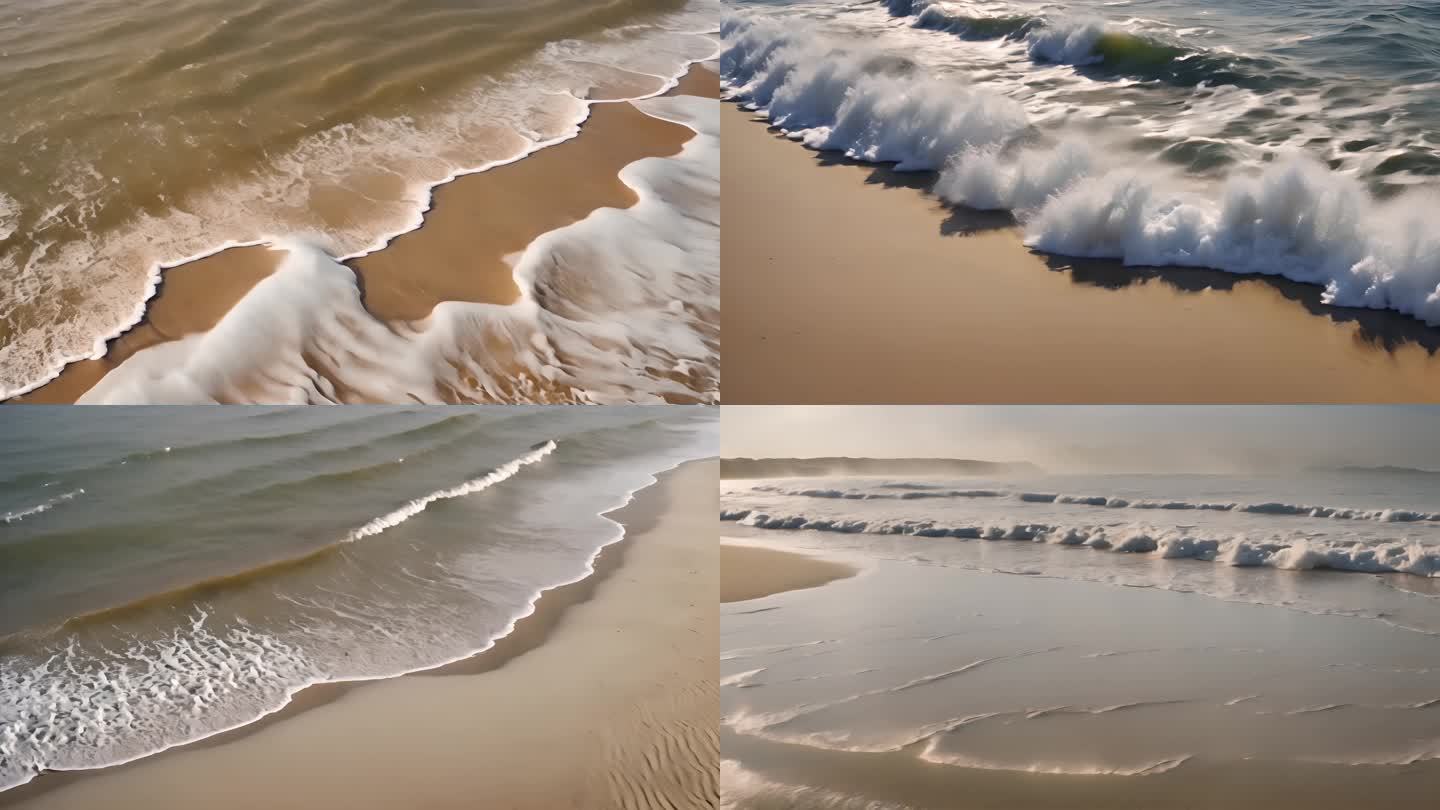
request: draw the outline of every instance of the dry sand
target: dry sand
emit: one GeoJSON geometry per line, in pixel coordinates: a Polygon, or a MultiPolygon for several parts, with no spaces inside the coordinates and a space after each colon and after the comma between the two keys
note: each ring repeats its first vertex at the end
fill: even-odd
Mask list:
{"type": "Polygon", "coordinates": [[[845,564],[791,552],[722,543],[720,547],[720,602],[725,603],[755,599],[781,592],[817,587],[832,581],[852,576],[857,572],[855,568],[845,564]]]}
{"type": "Polygon", "coordinates": [[[1421,346],[1440,347],[1440,331],[1386,312],[1334,309],[1318,304],[1320,288],[1201,270],[1150,271],[1095,261],[1076,263],[1031,253],[1007,218],[956,211],[916,188],[927,178],[846,162],[787,141],[732,104],[722,110],[724,394],[725,403],[1164,402],[1440,401],[1440,361],[1421,346]]]}
{"type": "Polygon", "coordinates": [[[717,462],[687,463],[612,516],[627,526],[629,538],[604,550],[595,578],[546,593],[532,615],[496,647],[474,658],[431,672],[353,686],[256,729],[208,744],[185,747],[116,768],[76,776],[48,775],[5,795],[27,810],[106,807],[116,810],[314,808],[463,808],[561,810],[568,808],[713,808],[718,801],[718,623],[715,609],[718,577],[715,531],[717,462]]]}
{"type": "MultiPolygon", "coordinates": [[[[400,235],[382,250],[346,263],[356,272],[366,309],[378,318],[389,322],[421,320],[442,300],[510,304],[520,294],[504,257],[518,252],[541,234],[577,222],[601,207],[630,207],[638,198],[617,176],[622,166],[645,157],[676,155],[693,134],[689,128],[646,115],[627,102],[596,103],[577,137],[510,164],[458,178],[435,188],[431,206],[420,228],[400,235]]],[[[148,303],[144,320],[111,342],[104,358],[71,363],[55,380],[13,401],[31,403],[73,403],[119,363],[143,348],[213,328],[223,315],[276,268],[284,254],[261,247],[234,248],[165,270],[157,293],[148,303]]],[[[719,96],[718,75],[697,65],[667,95],[719,96]]]]}

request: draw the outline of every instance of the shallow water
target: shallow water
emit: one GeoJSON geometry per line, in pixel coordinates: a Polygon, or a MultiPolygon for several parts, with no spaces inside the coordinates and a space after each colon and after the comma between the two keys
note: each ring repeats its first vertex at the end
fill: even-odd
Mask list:
{"type": "MultiPolygon", "coordinates": [[[[1439,650],[1434,639],[1372,620],[1225,601],[1201,594],[1043,576],[1015,576],[965,568],[948,560],[896,559],[896,549],[936,543],[910,537],[839,551],[814,532],[771,533],[739,541],[836,554],[863,566],[860,575],[813,589],[722,606],[722,705],[726,794],[733,807],[820,807],[961,806],[956,798],[970,792],[978,806],[1003,806],[1042,794],[1036,806],[1179,806],[1188,797],[1209,796],[1207,806],[1269,806],[1315,779],[1374,787],[1376,799],[1423,795],[1440,752],[1439,650]]],[[[1368,583],[1349,577],[1348,587],[1362,590],[1368,583]]]]}
{"type": "Polygon", "coordinates": [[[417,224],[432,185],[462,172],[509,160],[574,134],[590,100],[654,95],[683,73],[691,61],[714,57],[717,6],[708,0],[616,0],[600,4],[567,0],[363,4],[344,0],[281,2],[162,4],[88,0],[80,3],[0,4],[0,142],[9,161],[0,181],[0,397],[21,392],[53,376],[65,361],[94,355],[102,342],[136,321],[156,279],[156,264],[171,264],[230,245],[302,235],[339,257],[371,250],[417,224]]]}
{"type": "Polygon", "coordinates": [[[484,649],[530,609],[540,591],[587,576],[595,552],[621,535],[618,525],[602,516],[670,466],[715,453],[715,413],[705,409],[593,408],[106,409],[104,419],[64,407],[17,410],[0,428],[6,478],[0,516],[0,789],[23,783],[39,769],[82,769],[120,762],[252,721],[283,706],[294,692],[312,683],[385,677],[446,663],[484,649]]]}
{"type": "Polygon", "coordinates": [[[738,526],[767,531],[808,529],[834,548],[888,549],[887,555],[966,568],[1197,592],[1231,600],[1360,615],[1430,634],[1440,633],[1440,603],[1434,599],[1440,567],[1440,504],[1434,499],[1435,474],[1415,471],[1334,471],[1256,476],[1212,475],[1041,475],[1006,478],[912,479],[783,479],[725,482],[721,518],[738,526]]]}

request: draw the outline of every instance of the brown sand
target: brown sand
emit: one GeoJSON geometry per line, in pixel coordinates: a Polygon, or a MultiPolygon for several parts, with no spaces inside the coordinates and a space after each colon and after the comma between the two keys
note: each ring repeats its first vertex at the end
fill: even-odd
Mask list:
{"type": "Polygon", "coordinates": [[[1112,262],[1070,262],[1029,252],[1006,218],[956,211],[914,187],[926,179],[846,162],[784,140],[731,104],[722,109],[723,256],[724,401],[728,403],[1181,402],[1333,402],[1440,401],[1440,361],[1421,346],[1440,346],[1440,331],[1383,312],[1329,309],[1318,303],[1319,288],[1207,271],[1136,271],[1112,262]]]}
{"type": "Polygon", "coordinates": [[[814,588],[832,581],[852,576],[858,571],[854,567],[836,562],[791,552],[722,543],[720,547],[720,602],[725,603],[755,599],[786,591],[814,588]]]}
{"type": "Polygon", "coordinates": [[[144,319],[125,333],[111,341],[105,357],[69,364],[55,380],[11,401],[34,404],[72,404],[104,376],[135,353],[151,346],[213,328],[230,308],[277,267],[283,253],[256,246],[230,249],[162,271],[162,285],[148,304],[144,319]]]}
{"type": "MultiPolygon", "coordinates": [[[[510,304],[520,294],[504,257],[520,251],[542,233],[574,223],[600,207],[629,207],[637,201],[634,193],[617,175],[626,164],[645,157],[676,155],[693,134],[687,127],[649,117],[627,102],[594,104],[580,136],[512,163],[437,186],[422,227],[399,236],[382,250],[346,263],[356,272],[366,309],[384,321],[422,320],[442,300],[510,304]]],[[[283,254],[260,247],[235,248],[166,270],[156,294],[148,303],[144,320],[112,342],[105,358],[71,363],[55,380],[12,401],[28,403],[73,403],[123,360],[149,346],[213,328],[220,318],[276,267],[283,254]]],[[[718,75],[697,65],[667,95],[719,96],[718,75]]]]}
{"type": "Polygon", "coordinates": [[[55,781],[47,790],[28,790],[13,806],[28,808],[115,808],[121,810],[180,808],[473,808],[711,808],[717,804],[718,625],[714,606],[718,575],[714,534],[717,464],[712,460],[683,465],[614,516],[632,530],[622,560],[584,601],[564,606],[560,616],[517,626],[517,634],[534,636],[526,642],[496,647],[464,664],[401,678],[356,685],[329,700],[221,744],[189,746],[122,766],[55,781]]]}

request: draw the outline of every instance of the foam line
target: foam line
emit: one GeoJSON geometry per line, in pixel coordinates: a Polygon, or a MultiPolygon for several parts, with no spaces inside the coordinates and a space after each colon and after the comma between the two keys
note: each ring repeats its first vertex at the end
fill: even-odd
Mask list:
{"type": "MultiPolygon", "coordinates": [[[[715,60],[721,52],[721,45],[716,41],[712,52],[678,60],[677,70],[667,74],[652,74],[630,67],[620,68],[633,73],[655,76],[663,80],[659,89],[652,92],[622,99],[590,100],[566,94],[577,106],[577,114],[565,124],[563,134],[547,139],[533,140],[515,154],[476,165],[455,168],[439,179],[415,182],[404,194],[405,199],[414,202],[414,207],[405,221],[397,227],[378,232],[360,247],[337,252],[337,260],[342,262],[365,256],[383,249],[395,239],[422,226],[426,215],[432,208],[436,189],[464,176],[480,173],[524,159],[541,150],[577,137],[594,104],[644,100],[662,95],[675,87],[693,66],[715,60]]],[[[97,330],[87,350],[62,351],[55,356],[41,359],[28,379],[0,378],[0,402],[33,391],[58,377],[65,367],[79,360],[104,358],[110,341],[129,331],[143,321],[150,301],[156,294],[164,271],[238,247],[281,246],[310,238],[298,234],[272,231],[247,239],[228,239],[188,251],[179,257],[157,260],[148,266],[138,300],[128,314],[117,318],[113,326],[97,330]]],[[[711,38],[714,29],[685,32],[657,29],[658,34],[682,33],[690,36],[711,38]]],[[[7,367],[19,370],[30,364],[16,361],[13,344],[6,353],[7,367]]],[[[11,219],[5,208],[5,198],[0,198],[0,232],[11,219]]],[[[691,2],[702,13],[712,6],[704,2],[691,2]]],[[[381,140],[404,141],[404,136],[393,134],[381,140]]],[[[179,220],[194,220],[190,215],[176,215],[179,220]]],[[[141,234],[140,242],[150,241],[150,235],[141,234]]],[[[184,226],[178,223],[160,223],[176,228],[184,226]]]]}
{"type": "MultiPolygon", "coordinates": [[[[1122,509],[1180,511],[1216,511],[1268,515],[1367,521],[1389,523],[1440,522],[1440,512],[1387,508],[1372,509],[1272,502],[1243,503],[1237,502],[1197,502],[1178,500],[1133,500],[1115,496],[1093,495],[1076,495],[1047,492],[988,490],[963,490],[932,488],[894,493],[828,488],[808,488],[792,489],[774,485],[756,485],[751,491],[795,497],[852,500],[990,499],[1009,499],[1025,503],[1052,503],[1122,509]]],[[[898,488],[902,485],[888,485],[888,488],[898,488]]]]}
{"type": "Polygon", "coordinates": [[[927,519],[896,518],[890,519],[814,518],[801,514],[774,514],[753,510],[725,510],[719,517],[761,529],[885,535],[908,535],[923,538],[1033,542],[1086,547],[1096,551],[1132,554],[1152,554],[1159,559],[1190,559],[1242,567],[1267,567],[1290,570],[1327,570],[1362,573],[1402,573],[1425,577],[1440,577],[1440,547],[1407,540],[1364,542],[1353,540],[1319,540],[1306,537],[1257,541],[1243,535],[1203,534],[1190,527],[1160,528],[1144,524],[1110,525],[1068,525],[1022,522],[942,523],[927,519]]]}
{"type": "Polygon", "coordinates": [[[318,684],[380,680],[440,668],[485,652],[513,631],[518,622],[533,613],[544,593],[590,577],[603,550],[626,536],[626,527],[610,516],[630,503],[640,491],[658,483],[660,476],[692,460],[707,457],[703,451],[695,451],[646,475],[648,480],[623,494],[599,515],[612,529],[586,561],[580,575],[537,589],[501,631],[472,648],[418,667],[361,676],[334,677],[306,658],[304,652],[241,625],[218,634],[209,630],[209,615],[199,606],[192,615],[190,627],[150,643],[137,643],[121,653],[129,664],[111,672],[101,666],[79,671],[68,658],[76,650],[74,638],[41,666],[25,671],[19,681],[0,680],[0,792],[25,784],[44,771],[93,770],[123,764],[243,727],[286,708],[302,690],[318,684]],[[205,716],[206,709],[235,696],[223,686],[233,687],[243,678],[248,685],[277,685],[259,697],[267,702],[237,722],[211,729],[197,722],[191,732],[174,738],[159,738],[144,726],[146,714],[128,706],[129,697],[164,700],[177,718],[205,716]],[[130,741],[132,753],[70,767],[55,765],[50,754],[56,745],[104,741],[110,733],[137,733],[141,737],[130,741]],[[94,694],[76,697],[58,693],[49,674],[63,670],[66,678],[85,678],[94,694]],[[198,664],[215,683],[179,678],[184,666],[198,664]]]}

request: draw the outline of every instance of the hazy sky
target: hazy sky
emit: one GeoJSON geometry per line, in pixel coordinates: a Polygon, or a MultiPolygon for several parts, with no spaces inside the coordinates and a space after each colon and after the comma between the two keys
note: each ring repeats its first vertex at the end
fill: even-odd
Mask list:
{"type": "Polygon", "coordinates": [[[804,457],[841,455],[879,457],[949,457],[1033,462],[1053,471],[1071,469],[1213,471],[1282,469],[1314,465],[1397,465],[1440,470],[1440,407],[1411,406],[726,406],[722,410],[722,454],[727,457],[804,457]]]}

